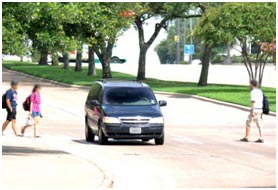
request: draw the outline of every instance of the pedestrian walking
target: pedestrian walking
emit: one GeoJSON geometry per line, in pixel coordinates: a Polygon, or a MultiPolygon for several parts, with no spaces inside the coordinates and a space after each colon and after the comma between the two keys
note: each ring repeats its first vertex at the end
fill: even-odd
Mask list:
{"type": "MultiPolygon", "coordinates": [[[[38,130],[40,122],[40,117],[42,117],[41,112],[40,103],[41,105],[41,94],[40,96],[41,90],[41,86],[37,84],[33,87],[32,94],[28,97],[27,97],[26,101],[28,100],[30,103],[29,107],[30,107],[28,111],[29,111],[29,113],[28,117],[32,117],[32,118],[34,121],[33,125],[34,127],[34,138],[38,138],[39,137],[38,132],[38,130]]],[[[32,127],[32,125],[26,124],[25,126],[21,128],[21,132],[23,136],[25,132],[25,131],[28,127],[32,127]]]]}
{"type": "Polygon", "coordinates": [[[240,139],[241,141],[248,142],[249,140],[249,136],[250,132],[251,124],[256,123],[257,126],[259,130],[259,139],[254,142],[261,143],[265,142],[264,141],[262,132],[263,124],[262,118],[263,112],[263,106],[264,96],[262,90],[258,88],[258,84],[256,80],[252,80],[250,83],[251,90],[250,94],[251,98],[251,108],[250,112],[246,121],[246,133],[244,138],[240,139]]]}
{"type": "Polygon", "coordinates": [[[12,128],[16,136],[19,136],[16,125],[16,116],[17,100],[17,96],[18,82],[13,80],[12,82],[11,80],[11,88],[8,90],[6,92],[2,97],[2,108],[7,110],[7,117],[5,122],[3,123],[2,128],[2,136],[3,134],[3,133],[11,121],[12,125],[12,128]]]}

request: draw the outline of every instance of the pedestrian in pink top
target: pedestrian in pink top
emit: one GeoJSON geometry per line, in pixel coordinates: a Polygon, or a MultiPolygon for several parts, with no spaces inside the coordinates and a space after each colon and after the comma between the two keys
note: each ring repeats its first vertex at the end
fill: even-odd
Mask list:
{"type": "MultiPolygon", "coordinates": [[[[40,117],[42,117],[41,112],[40,106],[41,102],[41,95],[40,97],[41,86],[37,84],[33,86],[34,87],[30,96],[30,102],[31,100],[29,116],[31,116],[34,120],[34,137],[37,138],[39,137],[38,133],[38,129],[39,125],[40,117]]],[[[26,128],[31,127],[32,126],[27,125],[23,127],[22,126],[21,132],[23,136],[24,133],[26,128]]]]}

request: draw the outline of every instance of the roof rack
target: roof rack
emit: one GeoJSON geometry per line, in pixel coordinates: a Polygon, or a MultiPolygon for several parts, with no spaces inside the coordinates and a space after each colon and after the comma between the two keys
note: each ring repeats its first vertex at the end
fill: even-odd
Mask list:
{"type": "Polygon", "coordinates": [[[140,83],[142,83],[142,81],[137,79],[133,80],[132,81],[140,83]]]}
{"type": "Polygon", "coordinates": [[[118,81],[116,80],[121,81],[131,81],[135,82],[142,83],[142,81],[137,79],[127,80],[129,79],[123,78],[104,78],[106,79],[101,79],[97,80],[97,81],[105,83],[109,81],[118,81]]]}

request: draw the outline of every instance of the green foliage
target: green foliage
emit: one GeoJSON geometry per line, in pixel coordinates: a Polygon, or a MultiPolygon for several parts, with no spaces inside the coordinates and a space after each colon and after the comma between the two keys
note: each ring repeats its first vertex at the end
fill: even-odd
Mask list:
{"type": "Polygon", "coordinates": [[[133,18],[126,18],[121,16],[120,13],[123,11],[131,9],[135,5],[132,3],[98,3],[96,7],[95,3],[83,3],[80,7],[80,9],[83,13],[82,21],[81,24],[86,25],[85,29],[85,33],[90,45],[94,47],[98,50],[99,54],[105,54],[105,50],[107,46],[107,42],[111,44],[114,44],[118,36],[129,27],[133,20],[133,18]]]}
{"type": "Polygon", "coordinates": [[[275,16],[276,12],[275,3],[226,3],[219,7],[213,7],[209,8],[203,18],[201,19],[199,24],[194,33],[199,36],[203,39],[211,43],[219,43],[229,41],[234,41],[236,37],[236,39],[246,42],[248,37],[252,37],[252,41],[258,41],[271,42],[276,34],[275,31],[276,25],[276,21],[275,16]]]}
{"type": "MultiPolygon", "coordinates": [[[[182,82],[168,81],[153,79],[146,79],[145,83],[146,82],[153,90],[158,91],[179,93],[196,95],[210,98],[218,100],[237,104],[246,106],[250,106],[250,90],[249,86],[226,85],[222,85],[212,84],[205,87],[197,87],[195,83],[182,82]]],[[[62,82],[70,84],[85,86],[91,86],[93,81],[99,80],[101,78],[100,76],[101,70],[97,69],[98,75],[96,76],[86,76],[85,73],[87,73],[87,68],[82,72],[74,72],[74,68],[71,67],[69,70],[65,70],[58,66],[41,66],[39,67],[35,65],[30,63],[8,62],[4,62],[3,66],[10,69],[22,72],[44,78],[62,82]]],[[[262,88],[267,97],[270,104],[271,111],[276,111],[276,88],[262,88]]],[[[134,80],[135,76],[117,72],[112,72],[113,76],[117,78],[121,78],[129,80],[134,80]]]]}
{"type": "MultiPolygon", "coordinates": [[[[2,6],[3,17],[2,20],[2,50],[3,54],[8,54],[17,55],[21,56],[26,54],[29,50],[30,48],[28,43],[28,39],[24,32],[24,30],[21,25],[20,23],[14,15],[14,14],[17,10],[16,11],[16,6],[11,6],[7,3],[3,3],[2,6]]],[[[10,4],[13,5],[17,5],[14,3],[10,4]]]]}
{"type": "Polygon", "coordinates": [[[231,59],[232,63],[243,63],[243,61],[244,61],[242,56],[232,56],[231,59]]]}
{"type": "MultiPolygon", "coordinates": [[[[173,26],[168,29],[168,33],[167,38],[163,40],[155,47],[155,51],[156,51],[159,57],[161,64],[172,64],[175,62],[176,56],[176,45],[174,41],[174,37],[176,32],[175,31],[175,26],[173,26]]],[[[180,55],[184,54],[183,53],[182,48],[180,51],[180,55]]],[[[181,57],[180,57],[181,59],[183,58],[181,57]]]]}
{"type": "MultiPolygon", "coordinates": [[[[176,56],[176,44],[174,41],[174,36],[176,36],[176,22],[175,24],[169,27],[167,31],[167,38],[163,40],[155,47],[155,51],[156,51],[162,64],[172,64],[175,62],[176,56]]],[[[197,37],[196,39],[193,35],[193,43],[195,47],[195,52],[193,56],[193,59],[201,59],[201,56],[203,47],[200,40],[197,37]]],[[[184,29],[184,21],[180,22],[180,35],[179,39],[180,43],[180,60],[183,60],[184,50],[184,44],[183,44],[185,36],[183,35],[184,29]]],[[[189,23],[189,19],[187,19],[186,26],[186,44],[190,44],[190,34],[189,23]]],[[[192,24],[193,28],[195,27],[198,22],[199,18],[192,18],[192,24]]]]}

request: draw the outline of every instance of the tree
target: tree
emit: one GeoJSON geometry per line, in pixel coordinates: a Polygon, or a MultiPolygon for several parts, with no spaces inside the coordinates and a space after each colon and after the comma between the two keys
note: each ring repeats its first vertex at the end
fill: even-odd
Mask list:
{"type": "Polygon", "coordinates": [[[252,65],[252,55],[250,51],[250,44],[254,44],[260,46],[261,42],[266,42],[270,43],[276,35],[276,20],[275,16],[276,12],[275,3],[226,3],[218,8],[211,9],[200,22],[199,26],[196,31],[196,34],[203,37],[207,44],[211,45],[215,43],[230,41],[231,42],[237,41],[240,45],[240,51],[244,60],[244,63],[248,73],[249,80],[258,80],[260,86],[262,82],[263,74],[265,65],[270,54],[262,51],[259,48],[255,56],[255,63],[252,65]]]}
{"type": "MultiPolygon", "coordinates": [[[[145,75],[146,55],[147,51],[154,41],[158,35],[162,28],[167,29],[169,21],[170,21],[176,18],[189,18],[188,11],[191,9],[196,9],[198,4],[199,3],[172,3],[160,2],[158,3],[151,2],[147,3],[140,3],[141,8],[139,12],[134,12],[136,13],[135,20],[135,25],[138,32],[140,52],[139,53],[139,63],[137,77],[138,80],[145,80],[145,75]],[[145,39],[144,30],[144,25],[149,18],[160,18],[160,22],[156,23],[154,28],[154,32],[148,40],[145,39]]],[[[197,13],[194,15],[190,15],[190,17],[198,17],[201,15],[197,13]]]]}
{"type": "MultiPolygon", "coordinates": [[[[60,10],[60,5],[62,4],[56,3],[49,3],[51,2],[43,3],[38,2],[36,3],[24,3],[33,7],[35,11],[31,19],[30,18],[29,26],[26,31],[28,37],[32,40],[32,44],[34,48],[38,49],[41,55],[39,62],[40,65],[47,65],[47,57],[49,52],[57,46],[59,46],[61,41],[59,40],[64,36],[64,32],[61,25],[60,10]]],[[[24,4],[23,2],[18,4],[24,4]]]]}
{"type": "Polygon", "coordinates": [[[87,35],[89,39],[89,47],[91,47],[97,55],[102,65],[102,78],[111,78],[112,76],[110,67],[112,52],[115,42],[117,38],[123,31],[129,27],[133,20],[130,18],[123,17],[121,14],[123,11],[128,10],[132,8],[136,8],[136,3],[99,3],[97,7],[91,7],[86,4],[88,10],[91,11],[93,10],[96,13],[92,20],[90,27],[85,30],[90,35],[87,35]]]}
{"type": "Polygon", "coordinates": [[[202,60],[202,64],[201,73],[199,79],[198,86],[207,86],[208,75],[209,71],[210,60],[213,52],[213,47],[217,47],[221,44],[217,41],[209,40],[209,38],[211,35],[211,33],[215,32],[214,28],[208,28],[210,29],[202,28],[202,26],[206,24],[207,22],[209,26],[210,21],[210,17],[213,17],[214,13],[214,12],[218,10],[217,7],[221,6],[224,3],[203,3],[198,5],[201,9],[202,11],[202,17],[198,25],[194,30],[194,34],[198,37],[203,40],[203,54],[201,60],[202,60]],[[208,31],[208,33],[207,34],[203,31],[208,31]]]}
{"type": "MultiPolygon", "coordinates": [[[[259,71],[258,76],[260,86],[262,83],[263,76],[264,72],[264,69],[269,57],[272,57],[274,65],[276,65],[276,38],[274,38],[272,42],[262,42],[260,45],[261,55],[259,67],[259,71]]],[[[258,54],[257,55],[258,57],[258,54]]],[[[256,69],[256,66],[255,67],[256,69]]]]}
{"type": "MultiPolygon", "coordinates": [[[[31,48],[28,40],[28,36],[27,36],[23,26],[22,27],[21,23],[18,19],[19,16],[21,16],[25,14],[25,12],[21,10],[17,3],[3,3],[2,10],[3,16],[2,23],[3,21],[2,28],[2,50],[3,54],[9,54],[22,56],[29,52],[31,48]],[[18,17],[17,17],[14,15],[17,15],[18,17]]],[[[28,15],[28,12],[26,12],[26,15],[28,15]]]]}

